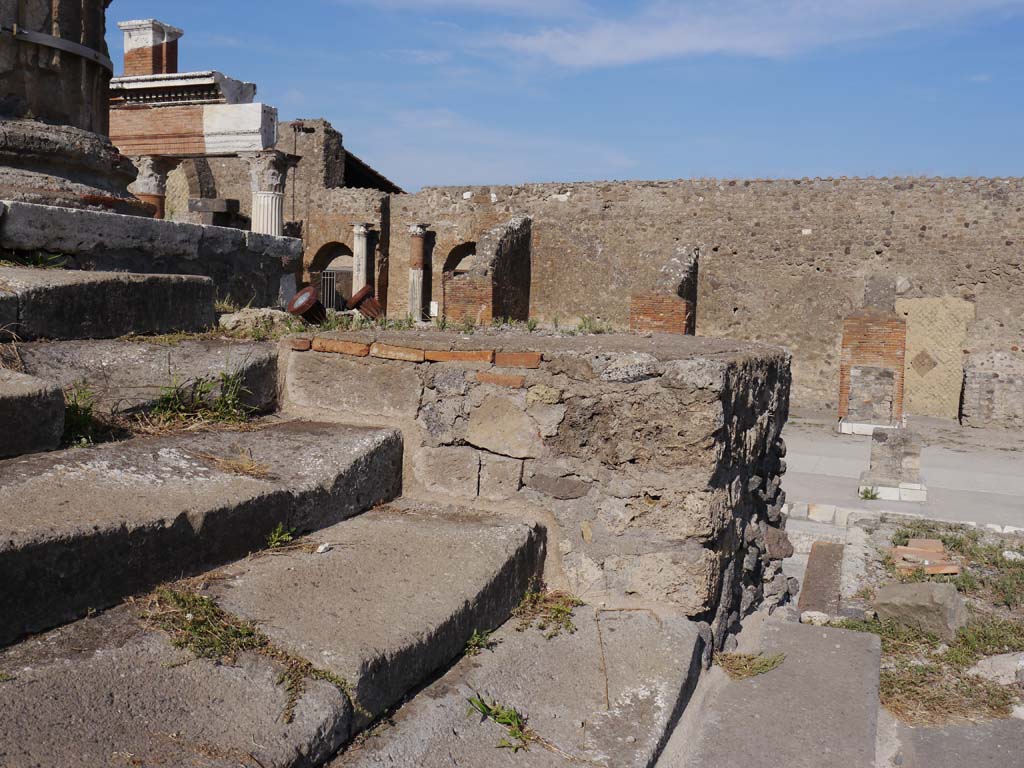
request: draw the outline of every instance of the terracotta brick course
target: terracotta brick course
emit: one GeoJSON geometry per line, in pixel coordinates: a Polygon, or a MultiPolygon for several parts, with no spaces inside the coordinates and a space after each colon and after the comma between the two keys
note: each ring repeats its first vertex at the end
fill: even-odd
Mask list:
{"type": "Polygon", "coordinates": [[[134,106],[110,109],[110,137],[113,144],[124,154],[132,156],[170,154],[206,154],[202,106],[164,107],[143,107],[134,106]]]}
{"type": "Polygon", "coordinates": [[[291,350],[300,352],[309,351],[312,347],[312,341],[309,339],[293,339],[291,342],[291,350]]]}
{"type": "Polygon", "coordinates": [[[681,335],[694,335],[696,314],[693,310],[693,303],[677,296],[658,294],[635,294],[631,296],[629,323],[630,330],[640,332],[648,332],[671,333],[681,335]]]}
{"type": "Polygon", "coordinates": [[[370,355],[377,358],[417,363],[423,363],[425,360],[425,353],[423,349],[412,348],[375,343],[370,348],[370,355]]]}
{"type": "Polygon", "coordinates": [[[542,357],[541,353],[537,352],[496,352],[494,360],[496,367],[507,368],[515,368],[536,369],[540,368],[542,357]]]}
{"type": "Polygon", "coordinates": [[[521,375],[502,374],[486,371],[479,371],[476,376],[477,383],[489,384],[511,388],[523,388],[525,385],[525,377],[521,375]]]}
{"type": "Polygon", "coordinates": [[[341,340],[320,338],[318,336],[312,343],[312,350],[319,352],[341,354],[360,357],[367,357],[370,353],[370,346],[366,344],[341,340]]]}
{"type": "Polygon", "coordinates": [[[463,351],[449,351],[425,350],[424,355],[426,361],[431,362],[458,362],[481,363],[489,364],[493,363],[495,354],[493,350],[463,351]]]}
{"type": "Polygon", "coordinates": [[[901,420],[903,415],[903,397],[907,330],[905,321],[896,314],[867,310],[862,310],[848,317],[843,323],[842,347],[841,351],[838,414],[840,418],[846,418],[849,412],[849,402],[851,386],[851,371],[854,366],[869,366],[891,368],[895,375],[893,398],[893,417],[895,421],[901,420]]]}

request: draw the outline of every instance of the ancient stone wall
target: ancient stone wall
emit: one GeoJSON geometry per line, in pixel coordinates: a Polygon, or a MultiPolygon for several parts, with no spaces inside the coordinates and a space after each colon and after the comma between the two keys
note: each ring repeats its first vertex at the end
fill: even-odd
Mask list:
{"type": "Polygon", "coordinates": [[[999,426],[1024,429],[1024,354],[1015,351],[1004,353],[989,353],[970,357],[966,367],[962,409],[963,423],[970,426],[999,426]]]}
{"type": "MultiPolygon", "coordinates": [[[[698,334],[757,340],[787,346],[794,354],[794,402],[806,407],[837,409],[841,321],[861,305],[866,276],[883,271],[906,278],[899,295],[903,299],[952,297],[975,305],[964,348],[972,352],[1006,349],[1024,339],[1024,251],[1024,181],[1017,179],[920,179],[766,180],[762,181],[680,181],[527,185],[512,187],[434,188],[392,199],[391,290],[390,313],[403,317],[408,271],[407,225],[426,221],[436,234],[434,265],[443,265],[446,254],[515,214],[533,218],[531,316],[548,321],[559,319],[563,326],[583,316],[600,317],[624,329],[628,325],[631,294],[656,280],[658,272],[679,246],[701,248],[698,334]]],[[[441,270],[435,266],[433,296],[440,296],[441,270]]]]}
{"type": "Polygon", "coordinates": [[[297,416],[399,427],[405,436],[405,495],[463,500],[499,512],[527,513],[546,522],[556,555],[548,577],[563,580],[576,592],[609,605],[667,603],[712,624],[717,641],[765,596],[779,600],[790,587],[777,562],[786,555],[780,484],[784,446],[779,436],[788,414],[789,358],[782,350],[740,342],[665,336],[650,338],[622,335],[574,337],[477,331],[473,336],[436,332],[374,332],[327,334],[302,342],[283,341],[280,367],[285,411],[297,416]]]}

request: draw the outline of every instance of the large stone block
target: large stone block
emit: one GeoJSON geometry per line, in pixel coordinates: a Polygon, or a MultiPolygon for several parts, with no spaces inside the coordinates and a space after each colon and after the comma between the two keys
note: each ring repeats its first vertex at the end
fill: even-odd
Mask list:
{"type": "Polygon", "coordinates": [[[291,354],[286,377],[287,396],[296,404],[334,412],[392,419],[415,419],[419,408],[423,387],[414,366],[402,364],[365,363],[341,355],[314,353],[291,354]]]}
{"type": "Polygon", "coordinates": [[[721,555],[713,550],[704,548],[696,544],[680,542],[679,546],[670,550],[627,556],[615,555],[604,560],[604,571],[609,585],[613,585],[629,595],[640,596],[644,599],[676,605],[688,616],[698,616],[714,608],[719,598],[721,575],[721,555]]]}
{"type": "Polygon", "coordinates": [[[0,368],[0,458],[10,457],[56,449],[60,444],[64,429],[65,407],[63,392],[57,384],[20,373],[0,368]]]}
{"type": "Polygon", "coordinates": [[[544,446],[537,423],[524,410],[524,405],[507,397],[489,395],[470,415],[466,438],[470,444],[494,453],[515,458],[536,458],[542,454],[544,446]]]}
{"type": "Polygon", "coordinates": [[[483,498],[490,500],[500,501],[514,498],[522,485],[523,469],[524,462],[519,459],[510,458],[486,453],[482,453],[479,486],[479,495],[483,498]]]}
{"type": "Polygon", "coordinates": [[[417,481],[425,490],[463,499],[473,499],[478,495],[480,468],[480,453],[474,449],[466,447],[448,447],[436,448],[424,447],[413,452],[413,473],[417,481]]]}
{"type": "Polygon", "coordinates": [[[933,635],[945,641],[953,641],[958,630],[966,625],[969,617],[966,606],[953,584],[945,583],[888,584],[878,590],[874,602],[874,607],[881,619],[890,619],[933,635]]]}
{"type": "Polygon", "coordinates": [[[213,326],[215,290],[212,280],[202,277],[175,275],[147,275],[52,269],[0,268],[0,291],[16,294],[18,298],[18,320],[16,332],[22,340],[49,339],[112,338],[132,334],[155,334],[179,331],[201,331],[213,326]]]}

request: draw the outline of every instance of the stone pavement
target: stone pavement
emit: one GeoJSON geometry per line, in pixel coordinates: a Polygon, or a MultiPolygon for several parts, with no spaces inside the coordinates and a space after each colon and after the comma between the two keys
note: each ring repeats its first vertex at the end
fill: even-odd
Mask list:
{"type": "Polygon", "coordinates": [[[928,489],[928,500],[924,503],[861,500],[858,494],[859,476],[869,466],[871,437],[836,435],[827,421],[794,418],[785,429],[788,471],[783,482],[788,501],[836,505],[844,508],[917,514],[940,520],[1019,527],[1024,528],[1024,447],[1018,434],[1011,430],[984,430],[955,427],[948,423],[914,420],[914,427],[923,431],[922,478],[928,489]]]}

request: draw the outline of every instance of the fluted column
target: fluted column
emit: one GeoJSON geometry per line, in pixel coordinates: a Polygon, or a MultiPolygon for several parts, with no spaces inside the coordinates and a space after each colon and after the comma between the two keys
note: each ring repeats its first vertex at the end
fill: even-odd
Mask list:
{"type": "Polygon", "coordinates": [[[254,232],[282,237],[284,228],[284,194],[285,160],[283,153],[274,151],[256,153],[250,157],[250,171],[252,187],[252,204],[251,229],[254,232]]]}

